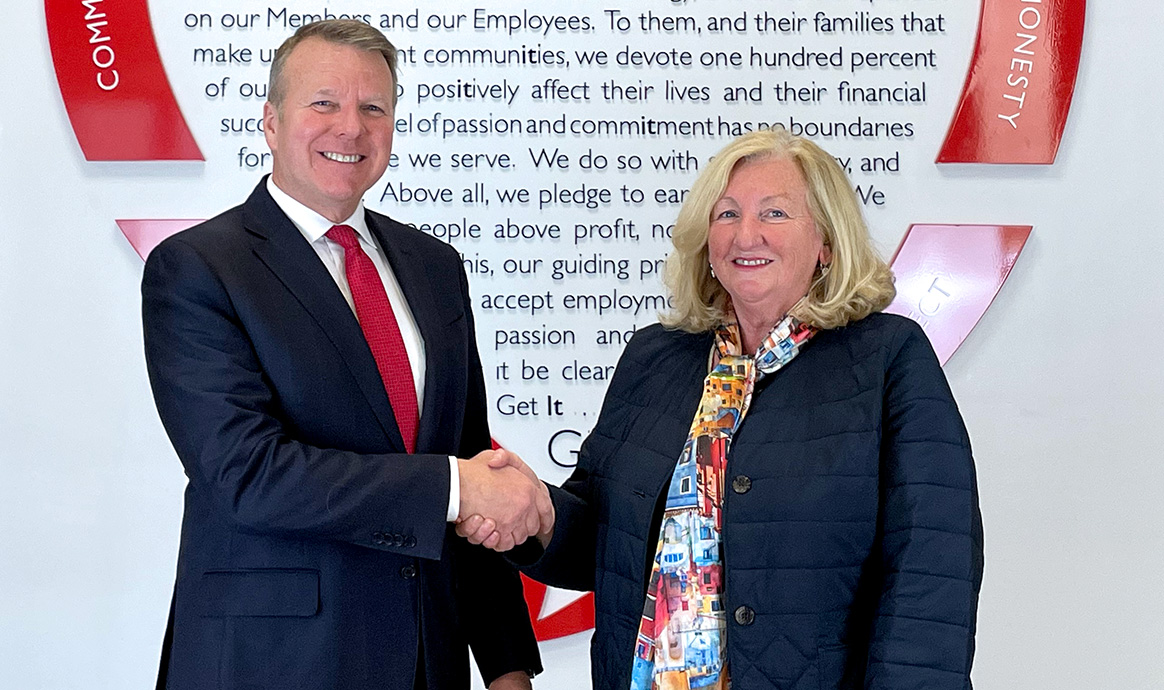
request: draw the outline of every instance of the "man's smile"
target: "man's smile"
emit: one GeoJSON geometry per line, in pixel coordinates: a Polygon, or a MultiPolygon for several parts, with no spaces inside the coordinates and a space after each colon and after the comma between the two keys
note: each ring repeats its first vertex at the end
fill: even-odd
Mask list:
{"type": "Polygon", "coordinates": [[[326,158],[333,161],[343,163],[356,163],[364,159],[365,156],[357,154],[353,154],[347,155],[334,152],[329,152],[325,151],[320,153],[326,158]]]}

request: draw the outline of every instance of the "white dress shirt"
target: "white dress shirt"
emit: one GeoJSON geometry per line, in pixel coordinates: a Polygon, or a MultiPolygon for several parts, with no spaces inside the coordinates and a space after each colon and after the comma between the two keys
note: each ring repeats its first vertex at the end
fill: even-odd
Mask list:
{"type": "MultiPolygon", "coordinates": [[[[412,373],[419,411],[423,409],[425,372],[426,366],[424,341],[398,282],[385,255],[367,225],[364,206],[361,201],[354,213],[340,224],[350,226],[357,235],[361,247],[371,260],[379,274],[402,336],[412,373]]],[[[325,235],[335,224],[286,194],[268,177],[267,188],[273,199],[311,246],[337,285],[354,314],[355,307],[346,275],[343,247],[325,235]]],[[[459,470],[456,457],[450,456],[450,487],[447,519],[453,522],[457,517],[459,506],[459,470]]]]}

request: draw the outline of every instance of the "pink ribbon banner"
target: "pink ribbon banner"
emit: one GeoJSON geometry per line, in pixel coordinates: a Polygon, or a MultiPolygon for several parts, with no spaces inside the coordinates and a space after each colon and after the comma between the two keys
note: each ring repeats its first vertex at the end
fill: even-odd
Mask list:
{"type": "Polygon", "coordinates": [[[1032,230],[1031,226],[1003,225],[911,225],[896,252],[891,265],[896,278],[897,297],[886,310],[915,320],[924,328],[943,366],[964,341],[986,311],[1007,279],[1032,230]]]}

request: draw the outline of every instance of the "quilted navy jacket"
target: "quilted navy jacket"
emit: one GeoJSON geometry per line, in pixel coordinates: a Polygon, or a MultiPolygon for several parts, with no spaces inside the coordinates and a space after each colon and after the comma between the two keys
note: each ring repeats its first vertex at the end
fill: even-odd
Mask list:
{"type": "MultiPolygon", "coordinates": [[[[750,409],[733,440],[728,459],[723,531],[728,665],[734,690],[778,689],[961,690],[969,687],[982,559],[981,522],[969,439],[939,364],[922,330],[912,320],[876,313],[843,328],[820,332],[792,364],[759,382],[750,409]]],[[[712,343],[711,335],[669,331],[657,325],[639,331],[627,346],[611,382],[597,425],[582,447],[577,468],[561,488],[551,488],[558,520],[552,543],[526,572],[547,584],[596,592],[596,628],[591,647],[593,685],[601,689],[627,689],[634,645],[667,486],[696,409],[712,343]]]]}

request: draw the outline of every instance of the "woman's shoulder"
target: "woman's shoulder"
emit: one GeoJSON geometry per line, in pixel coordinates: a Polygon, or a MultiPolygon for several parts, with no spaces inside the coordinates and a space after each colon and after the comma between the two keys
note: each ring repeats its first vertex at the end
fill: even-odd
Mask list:
{"type": "Polygon", "coordinates": [[[863,349],[896,349],[910,341],[929,342],[921,325],[912,319],[892,313],[877,312],[839,328],[830,330],[834,337],[852,347],[863,349]]]}
{"type": "Polygon", "coordinates": [[[709,332],[693,333],[666,327],[657,322],[636,331],[624,350],[620,361],[640,365],[658,366],[670,359],[685,359],[693,357],[706,359],[713,341],[713,334],[709,332]]]}
{"type": "Polygon", "coordinates": [[[937,361],[930,343],[921,325],[909,318],[894,314],[879,312],[841,327],[824,332],[819,339],[822,343],[830,343],[844,352],[852,363],[862,363],[883,368],[890,368],[903,359],[918,359],[937,361]]]}
{"type": "Polygon", "coordinates": [[[859,320],[851,322],[839,330],[845,330],[876,337],[905,337],[913,333],[923,333],[920,325],[912,319],[895,314],[883,312],[875,312],[859,320]]]}
{"type": "Polygon", "coordinates": [[[623,350],[607,391],[607,398],[630,395],[641,402],[644,396],[649,397],[653,391],[674,391],[683,387],[685,381],[698,377],[700,381],[705,374],[713,337],[711,333],[692,333],[671,329],[656,323],[637,330],[623,350]]]}

